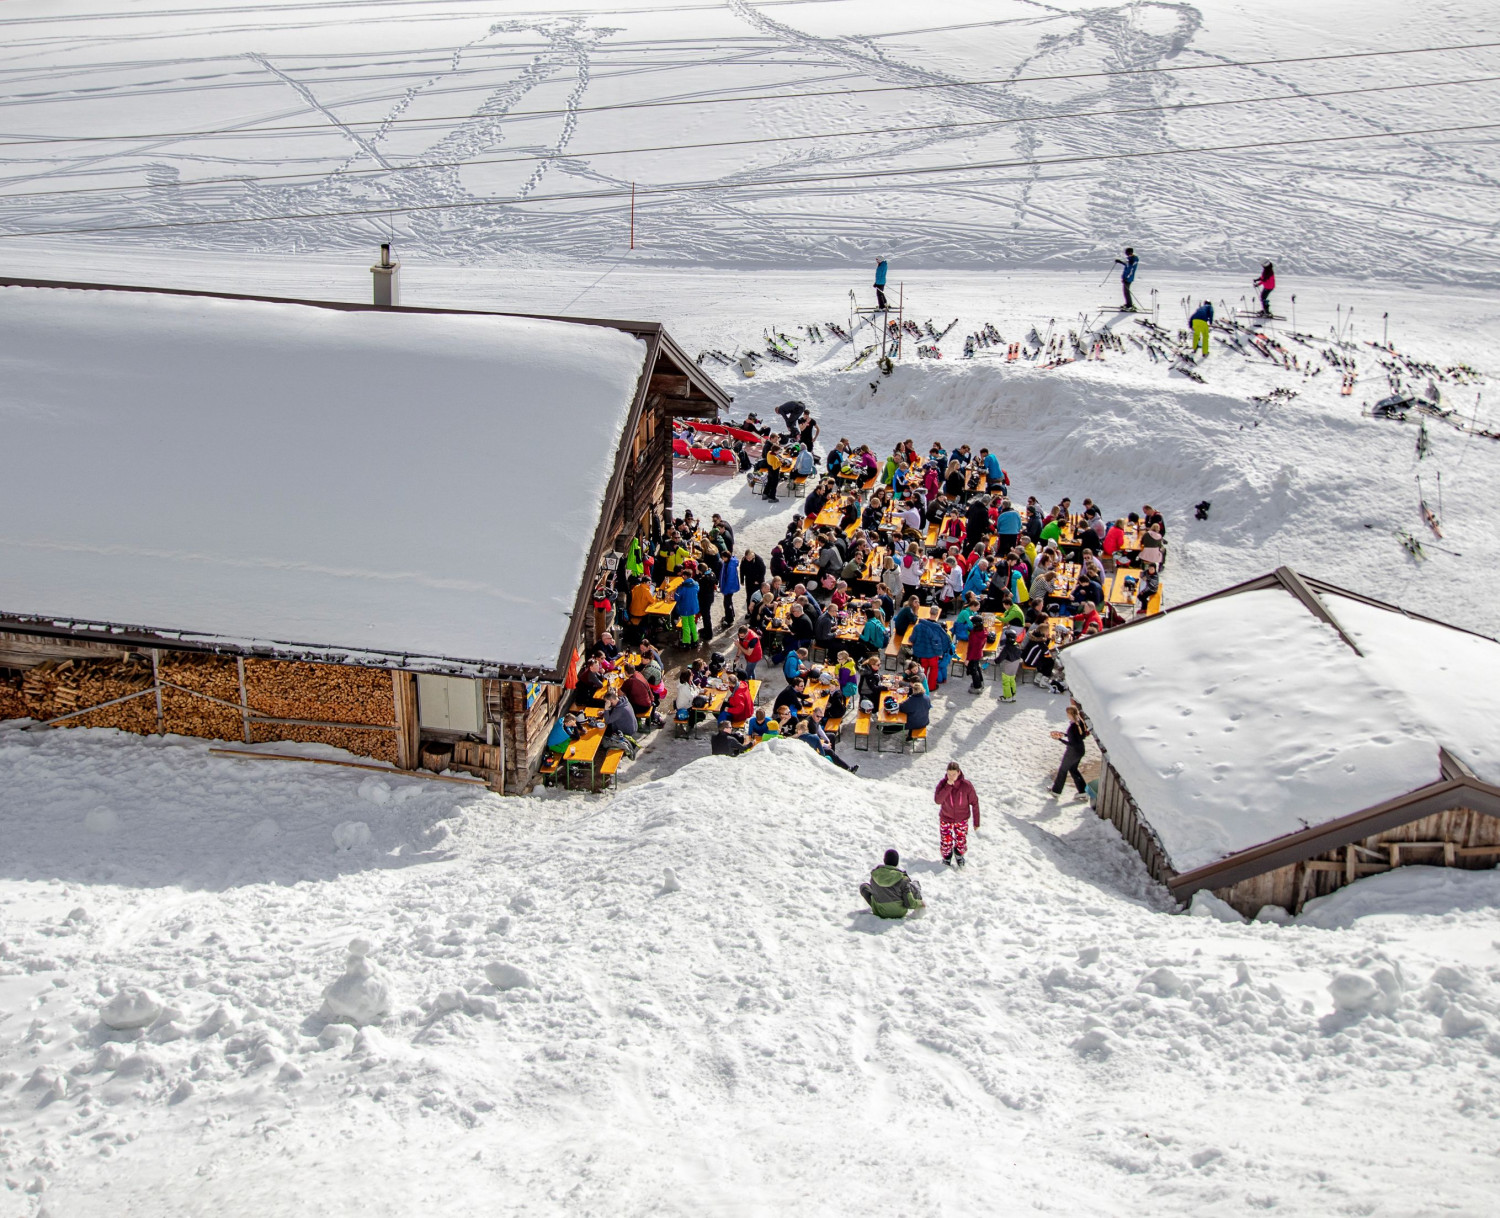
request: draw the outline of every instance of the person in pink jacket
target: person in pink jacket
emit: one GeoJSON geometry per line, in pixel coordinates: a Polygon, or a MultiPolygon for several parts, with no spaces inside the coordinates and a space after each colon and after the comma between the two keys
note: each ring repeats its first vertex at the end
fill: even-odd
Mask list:
{"type": "Polygon", "coordinates": [[[944,777],[937,786],[934,797],[940,809],[940,837],[944,864],[964,867],[969,823],[971,819],[976,833],[980,826],[980,812],[975,789],[970,781],[966,778],[957,762],[950,762],[944,777]]]}

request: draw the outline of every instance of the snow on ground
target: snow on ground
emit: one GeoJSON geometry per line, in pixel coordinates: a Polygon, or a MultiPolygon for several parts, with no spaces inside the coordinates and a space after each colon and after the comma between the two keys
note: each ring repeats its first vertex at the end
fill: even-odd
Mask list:
{"type": "MultiPolygon", "coordinates": [[[[494,1213],[864,1213],[897,1197],[913,1213],[1485,1213],[1493,1194],[1500,975],[1492,897],[1438,903],[1444,934],[1421,937],[1432,918],[1360,906],[1288,927],[1169,915],[1117,838],[1080,805],[1044,802],[1038,741],[1060,704],[1022,700],[1011,724],[1023,787],[1009,786],[992,752],[972,758],[987,817],[964,875],[940,867],[930,789],[943,759],[916,759],[897,781],[845,777],[790,741],[737,760],[701,758],[676,775],[583,807],[473,795],[428,780],[209,758],[201,741],[140,741],[108,732],[0,733],[3,936],[0,967],[0,1214],[403,1214],[479,1204],[494,1213]],[[393,997],[389,1016],[366,1028],[324,1021],[321,1006],[355,938],[393,997]],[[875,923],[853,889],[887,845],[900,847],[930,906],[918,921],[875,923]],[[111,1030],[101,1014],[154,1003],[163,1009],[146,1029],[111,1030]],[[332,830],[351,820],[370,826],[370,842],[341,851],[332,830]]],[[[1493,887],[1492,875],[1449,878],[1450,885],[1493,887]]]]}

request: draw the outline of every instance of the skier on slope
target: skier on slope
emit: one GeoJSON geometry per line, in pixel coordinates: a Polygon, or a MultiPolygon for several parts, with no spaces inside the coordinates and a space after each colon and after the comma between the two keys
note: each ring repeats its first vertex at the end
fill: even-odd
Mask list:
{"type": "Polygon", "coordinates": [[[887,279],[888,261],[883,255],[879,260],[876,269],[874,287],[877,302],[876,307],[881,310],[888,310],[888,306],[884,291],[887,279]]]}
{"type": "Polygon", "coordinates": [[[1210,327],[1214,319],[1214,310],[1210,301],[1204,300],[1192,315],[1190,320],[1193,340],[1192,355],[1196,355],[1200,345],[1205,359],[1209,356],[1209,341],[1210,327]]]}
{"type": "Polygon", "coordinates": [[[1253,285],[1260,288],[1261,312],[1262,316],[1269,316],[1271,312],[1269,301],[1270,296],[1275,287],[1275,279],[1273,263],[1267,262],[1257,280],[1253,281],[1253,285]]]}
{"type": "Polygon", "coordinates": [[[1124,300],[1122,307],[1124,311],[1136,311],[1131,289],[1135,278],[1138,266],[1138,259],[1134,252],[1132,247],[1126,247],[1124,251],[1126,257],[1122,259],[1114,259],[1115,263],[1122,266],[1120,279],[1122,287],[1124,300]]]}

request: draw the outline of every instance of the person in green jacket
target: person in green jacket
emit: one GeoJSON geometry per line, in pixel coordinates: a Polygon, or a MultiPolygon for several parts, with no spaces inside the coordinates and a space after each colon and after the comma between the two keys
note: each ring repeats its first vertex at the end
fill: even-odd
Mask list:
{"type": "Polygon", "coordinates": [[[883,864],[872,871],[870,881],[860,885],[860,893],[877,917],[892,919],[903,919],[909,911],[925,908],[918,883],[910,879],[907,873],[899,868],[899,852],[889,848],[885,853],[883,864]]]}

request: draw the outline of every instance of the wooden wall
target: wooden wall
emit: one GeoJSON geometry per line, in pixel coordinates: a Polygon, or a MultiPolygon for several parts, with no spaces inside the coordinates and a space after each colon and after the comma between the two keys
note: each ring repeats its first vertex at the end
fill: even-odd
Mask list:
{"type": "Polygon", "coordinates": [[[1141,856],[1152,878],[1164,884],[1177,874],[1171,866],[1167,855],[1155,833],[1142,816],[1134,800],[1106,756],[1103,760],[1095,806],[1096,813],[1115,824],[1121,835],[1141,856]]]}
{"type": "Polygon", "coordinates": [[[1307,900],[1328,894],[1359,878],[1409,864],[1443,865],[1473,869],[1493,867],[1500,858],[1500,820],[1471,809],[1458,808],[1421,818],[1301,862],[1287,865],[1213,892],[1243,914],[1252,918],[1265,905],[1277,905],[1293,913],[1299,912],[1307,900]]]}
{"type": "Polygon", "coordinates": [[[568,693],[561,685],[543,684],[531,709],[526,708],[526,684],[518,682],[500,682],[504,754],[504,793],[523,794],[534,782],[547,740],[568,693]]]}

